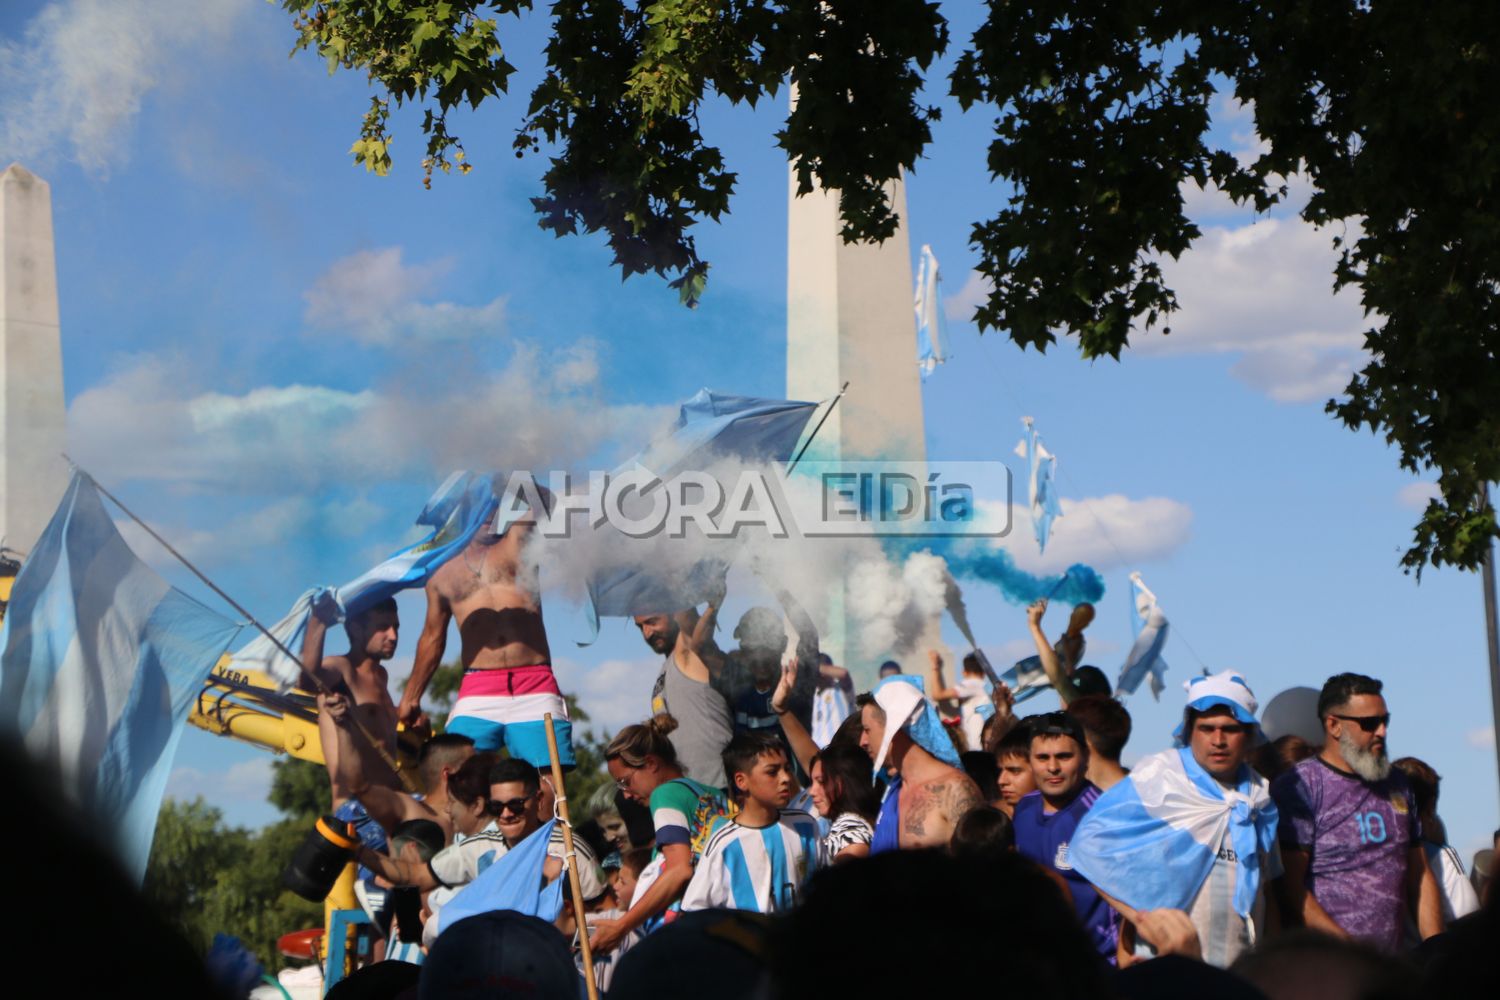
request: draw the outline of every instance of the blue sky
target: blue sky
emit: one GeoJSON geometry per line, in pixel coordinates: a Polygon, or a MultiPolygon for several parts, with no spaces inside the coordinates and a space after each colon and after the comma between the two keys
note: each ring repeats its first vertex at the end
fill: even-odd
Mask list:
{"type": "MultiPolygon", "coordinates": [[[[713,269],[703,306],[691,312],[655,277],[620,281],[600,240],[545,235],[529,210],[544,162],[509,151],[525,96],[452,120],[476,169],[422,186],[414,112],[396,113],[393,175],[368,175],[347,157],[370,93],[359,75],[328,76],[316,56],[292,58],[289,19],[261,0],[16,1],[0,8],[0,165],[17,159],[52,183],[72,453],[264,619],[276,619],[306,585],[346,580],[403,542],[430,489],[453,467],[573,467],[634,452],[671,406],[703,386],[774,397],[785,393],[786,166],[771,141],[783,105],[713,110],[703,124],[740,174],[731,217],[697,235],[713,269]]],[[[1142,692],[1128,702],[1137,724],[1127,757],[1165,746],[1186,676],[1204,666],[1242,670],[1262,697],[1348,669],[1384,678],[1393,712],[1392,753],[1423,756],[1445,777],[1442,814],[1466,859],[1497,824],[1495,762],[1478,577],[1447,571],[1405,577],[1397,563],[1429,486],[1402,472],[1383,441],[1344,430],[1321,411],[1360,360],[1358,304],[1331,291],[1329,238],[1282,212],[1257,221],[1211,193],[1189,192],[1204,239],[1169,270],[1183,306],[1170,337],[1144,335],[1122,361],[1083,362],[1067,342],[1041,357],[974,329],[969,226],[1004,204],[982,161],[992,114],[959,114],[936,83],[927,97],[946,111],[907,189],[913,250],[927,242],[943,264],[953,359],[925,384],[929,456],[1011,461],[1023,414],[1033,415],[1060,462],[1065,514],[1043,559],[1022,529],[1005,543],[1023,568],[1053,569],[1079,559],[1099,567],[1110,586],[1091,632],[1091,658],[1113,674],[1129,642],[1126,573],[1140,569],[1173,622],[1167,691],[1158,705],[1142,692]]],[[[627,624],[609,621],[594,647],[575,649],[581,617],[564,592],[548,592],[546,614],[563,683],[610,729],[643,715],[655,664],[627,624]]],[[[266,821],[267,755],[189,730],[171,790],[205,795],[238,823],[266,821]]],[[[1023,612],[980,585],[965,590],[983,644],[1007,661],[1026,648],[1023,612]]],[[[542,17],[500,25],[523,96],[538,75],[542,17]]],[[[1253,148],[1247,115],[1222,103],[1215,127],[1231,149],[1253,148]]],[[[422,609],[415,594],[400,603],[408,629],[391,673],[405,675],[422,609]]],[[[948,4],[956,43],[969,35],[978,5],[948,4]]],[[[135,535],[138,551],[201,595],[135,535]]]]}

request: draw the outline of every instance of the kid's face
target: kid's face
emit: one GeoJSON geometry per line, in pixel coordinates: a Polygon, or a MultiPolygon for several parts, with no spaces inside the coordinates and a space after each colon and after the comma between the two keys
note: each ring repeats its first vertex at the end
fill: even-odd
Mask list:
{"type": "Polygon", "coordinates": [[[614,891],[618,906],[622,910],[628,910],[630,906],[637,882],[637,875],[622,867],[611,872],[609,879],[610,888],[614,891]]]}
{"type": "Polygon", "coordinates": [[[795,791],[795,786],[787,758],[781,753],[767,753],[757,758],[749,772],[736,772],[734,779],[735,785],[746,797],[762,804],[780,809],[789,803],[795,791]]]}
{"type": "Polygon", "coordinates": [[[1013,806],[1025,795],[1035,790],[1036,785],[1028,756],[1017,754],[1008,754],[999,760],[1000,771],[998,781],[1000,798],[1008,805],[1013,806]]]}
{"type": "Polygon", "coordinates": [[[489,822],[488,811],[488,800],[482,797],[471,803],[464,803],[450,795],[448,806],[449,817],[455,831],[467,836],[477,833],[489,822]]]}

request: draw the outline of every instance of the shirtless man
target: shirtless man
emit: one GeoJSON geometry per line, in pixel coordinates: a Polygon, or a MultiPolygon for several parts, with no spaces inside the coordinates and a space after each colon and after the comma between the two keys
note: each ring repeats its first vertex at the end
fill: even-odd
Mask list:
{"type": "Polygon", "coordinates": [[[542,617],[537,566],[524,562],[525,548],[534,528],[534,519],[526,515],[497,535],[481,529],[466,547],[437,570],[426,585],[428,608],[412,671],[396,714],[410,727],[421,718],[421,697],[443,657],[450,620],[457,619],[464,676],[446,731],[469,736],[479,751],[505,749],[537,767],[550,766],[542,715],[552,713],[562,765],[574,766],[568,710],[554,676],[542,617]]]}
{"type": "MultiPolygon", "coordinates": [[[[394,654],[398,643],[399,621],[395,600],[390,597],[351,617],[344,623],[350,651],[342,655],[323,656],[327,628],[338,619],[338,605],[331,592],[324,590],[317,597],[306,629],[302,651],[303,673],[317,679],[325,689],[347,695],[366,731],[382,743],[393,756],[396,749],[396,709],[388,691],[388,673],[383,663],[394,654]]],[[[318,724],[332,790],[332,805],[336,811],[353,796],[339,779],[339,743],[333,731],[334,723],[321,703],[318,724]]],[[[362,738],[354,742],[354,751],[363,754],[362,771],[377,782],[395,787],[399,784],[394,773],[362,738]]],[[[304,680],[303,686],[314,691],[320,686],[304,680]]]]}
{"type": "MultiPolygon", "coordinates": [[[[350,703],[345,695],[334,693],[320,699],[323,711],[332,722],[332,740],[324,739],[324,753],[339,761],[338,780],[352,798],[378,826],[389,832],[408,820],[423,819],[438,823],[450,841],[454,832],[447,781],[474,753],[472,741],[467,737],[449,732],[426,740],[418,754],[417,772],[427,792],[420,797],[368,780],[362,768],[364,754],[356,752],[358,736],[352,724],[350,703]]],[[[361,832],[364,843],[369,847],[372,841],[361,832]]]]}
{"type": "Polygon", "coordinates": [[[931,704],[927,701],[916,678],[901,675],[885,680],[861,709],[861,746],[873,759],[877,772],[889,763],[899,772],[880,811],[871,853],[887,850],[946,846],[959,819],[971,809],[984,804],[978,787],[956,764],[957,756],[931,704]]]}

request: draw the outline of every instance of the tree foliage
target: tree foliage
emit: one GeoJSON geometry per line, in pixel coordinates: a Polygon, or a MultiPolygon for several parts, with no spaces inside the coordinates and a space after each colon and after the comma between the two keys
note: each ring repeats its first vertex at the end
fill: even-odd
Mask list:
{"type": "Polygon", "coordinates": [[[188,802],[164,800],[142,890],[149,904],[177,928],[197,951],[205,954],[216,932],[236,936],[270,969],[283,963],[276,947],[277,938],[289,932],[322,925],[322,906],[301,899],[282,887],[281,874],[289,858],[311,826],[313,817],[327,809],[328,783],[323,769],[303,761],[276,761],[272,798],[287,813],[281,802],[294,803],[293,789],[306,789],[308,773],[321,779],[321,797],[297,801],[299,810],[257,832],[225,826],[220,810],[207,806],[201,798],[188,802]]]}
{"type": "MultiPolygon", "coordinates": [[[[990,0],[987,19],[958,56],[948,86],[962,108],[996,116],[987,167],[1011,192],[1005,208],[974,225],[970,238],[992,290],[974,314],[979,326],[1043,351],[1061,335],[1076,337],[1084,357],[1119,356],[1133,331],[1166,325],[1177,302],[1160,269],[1201,235],[1184,213],[1183,184],[1215,184],[1237,201],[1263,211],[1286,195],[1286,177],[1301,172],[1314,188],[1301,217],[1340,230],[1333,285],[1357,287],[1369,317],[1367,364],[1327,409],[1351,428],[1368,428],[1398,447],[1405,469],[1437,472],[1443,497],[1428,504],[1403,563],[1418,572],[1429,563],[1474,567],[1497,530],[1483,488],[1500,477],[1500,362],[1500,220],[1495,182],[1500,172],[1500,20],[1483,0],[1427,5],[1358,0],[990,0]],[[1251,105],[1263,149],[1247,163],[1209,141],[1210,102],[1225,93],[1251,105]]],[[[776,136],[806,193],[815,184],[839,191],[844,238],[879,241],[896,230],[886,184],[923,155],[937,111],[919,104],[926,72],[950,39],[939,4],[922,0],[562,0],[552,5],[545,73],[520,118],[514,148],[550,155],[536,211],[548,231],[604,233],[622,272],[664,274],[689,305],[702,294],[709,264],[697,254],[691,227],[726,213],[737,176],[699,130],[699,110],[712,99],[753,104],[790,81],[799,97],[776,136]]],[[[425,171],[469,168],[446,116],[504,95],[513,69],[499,41],[499,17],[529,11],[531,0],[280,0],[294,16],[298,49],[314,49],[335,68],[361,69],[392,101],[424,105],[425,171]]],[[[376,97],[352,152],[368,169],[390,170],[387,100],[376,97]]]]}

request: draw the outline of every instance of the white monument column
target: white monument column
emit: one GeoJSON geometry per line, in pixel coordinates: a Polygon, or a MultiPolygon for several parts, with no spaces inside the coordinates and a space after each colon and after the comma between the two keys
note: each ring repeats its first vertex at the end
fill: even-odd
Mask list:
{"type": "MultiPolygon", "coordinates": [[[[818,190],[798,198],[795,172],[789,185],[787,398],[818,401],[835,395],[846,381],[850,387],[807,451],[807,459],[924,461],[926,456],[920,377],[917,362],[914,286],[903,181],[891,185],[891,201],[903,224],[882,244],[845,244],[840,234],[837,194],[818,190]]],[[[865,690],[873,683],[877,663],[856,659],[858,646],[847,639],[842,592],[829,595],[828,620],[820,642],[824,652],[855,671],[857,686],[865,690]]],[[[920,664],[907,655],[903,667],[916,674],[925,671],[924,652],[920,664]]]]}
{"type": "Polygon", "coordinates": [[[61,454],[65,449],[65,417],[56,272],[49,184],[15,163],[0,173],[0,539],[6,547],[27,554],[53,513],[66,487],[68,471],[61,454]]]}

